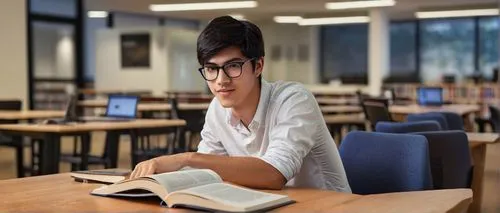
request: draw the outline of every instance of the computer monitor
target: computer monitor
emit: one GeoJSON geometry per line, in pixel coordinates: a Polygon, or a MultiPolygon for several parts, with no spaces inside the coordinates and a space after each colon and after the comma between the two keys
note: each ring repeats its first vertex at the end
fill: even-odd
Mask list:
{"type": "Polygon", "coordinates": [[[107,118],[108,117],[125,118],[135,118],[136,116],[139,99],[137,96],[132,96],[114,95],[110,95],[108,99],[108,103],[106,113],[107,118]]]}
{"type": "Polygon", "coordinates": [[[417,97],[418,103],[419,105],[428,106],[439,106],[443,104],[443,89],[440,87],[419,87],[417,90],[417,97]]]}

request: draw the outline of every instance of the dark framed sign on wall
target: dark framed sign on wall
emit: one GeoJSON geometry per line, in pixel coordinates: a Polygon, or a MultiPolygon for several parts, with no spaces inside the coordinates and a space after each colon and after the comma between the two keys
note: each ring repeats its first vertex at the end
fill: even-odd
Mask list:
{"type": "Polygon", "coordinates": [[[120,39],[121,51],[121,62],[122,68],[149,68],[151,59],[150,54],[150,46],[151,38],[149,33],[132,33],[128,34],[122,34],[120,39]]]}

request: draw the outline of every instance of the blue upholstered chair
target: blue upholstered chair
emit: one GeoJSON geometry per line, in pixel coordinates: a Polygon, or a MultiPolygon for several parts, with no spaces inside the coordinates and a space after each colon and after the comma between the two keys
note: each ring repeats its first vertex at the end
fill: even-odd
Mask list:
{"type": "Polygon", "coordinates": [[[451,112],[440,112],[445,118],[447,122],[448,126],[448,129],[446,130],[464,130],[464,125],[462,117],[459,114],[451,112]]]}
{"type": "Polygon", "coordinates": [[[434,121],[418,121],[416,122],[378,122],[375,129],[377,131],[375,132],[393,133],[403,133],[420,132],[434,131],[438,131],[442,130],[438,122],[434,121]]]}
{"type": "Polygon", "coordinates": [[[347,177],[353,193],[358,194],[367,194],[412,191],[432,189],[432,179],[430,171],[429,157],[427,139],[423,136],[419,135],[397,134],[355,131],[349,133],[343,141],[340,147],[340,154],[346,171],[347,177]]]}
{"type": "Polygon", "coordinates": [[[426,136],[429,146],[429,150],[431,169],[433,180],[434,189],[470,188],[471,184],[472,168],[471,158],[467,136],[465,132],[456,130],[454,131],[444,131],[428,132],[412,133],[418,135],[426,136]]]}
{"type": "Polygon", "coordinates": [[[445,116],[442,113],[438,112],[431,112],[427,113],[413,114],[408,115],[407,120],[408,122],[425,121],[437,121],[440,125],[442,130],[449,130],[448,123],[445,116]]]}

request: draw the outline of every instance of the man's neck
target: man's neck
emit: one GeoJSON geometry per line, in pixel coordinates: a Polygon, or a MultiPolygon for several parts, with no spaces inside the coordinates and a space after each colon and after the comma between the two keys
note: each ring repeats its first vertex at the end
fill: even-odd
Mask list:
{"type": "Polygon", "coordinates": [[[261,86],[259,83],[249,94],[247,99],[242,103],[238,106],[233,107],[232,110],[233,116],[234,116],[240,119],[244,125],[247,129],[255,115],[259,102],[261,90],[261,86]]]}

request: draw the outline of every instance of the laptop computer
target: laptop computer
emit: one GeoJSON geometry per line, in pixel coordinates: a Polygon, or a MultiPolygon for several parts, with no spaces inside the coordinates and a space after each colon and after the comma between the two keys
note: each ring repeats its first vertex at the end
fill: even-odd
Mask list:
{"type": "Polygon", "coordinates": [[[424,106],[439,106],[443,105],[444,102],[443,97],[443,88],[439,87],[419,87],[417,90],[417,101],[419,105],[424,106]]]}
{"type": "Polygon", "coordinates": [[[137,109],[139,97],[135,96],[111,95],[109,97],[105,117],[79,117],[77,110],[77,103],[78,101],[76,95],[71,95],[66,106],[65,115],[63,119],[47,119],[42,123],[51,124],[64,124],[77,122],[102,121],[112,122],[113,121],[128,121],[136,119],[137,109]]]}
{"type": "Polygon", "coordinates": [[[136,119],[137,113],[137,109],[139,100],[139,96],[117,95],[110,95],[108,98],[108,102],[106,110],[105,117],[98,117],[88,118],[82,119],[85,121],[128,121],[136,119]]]}

